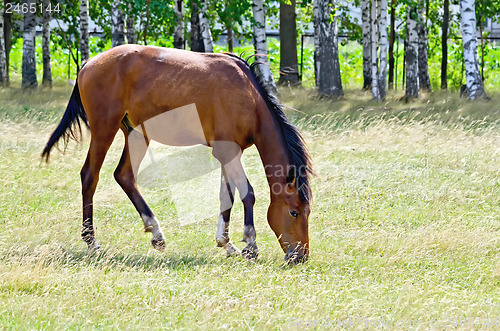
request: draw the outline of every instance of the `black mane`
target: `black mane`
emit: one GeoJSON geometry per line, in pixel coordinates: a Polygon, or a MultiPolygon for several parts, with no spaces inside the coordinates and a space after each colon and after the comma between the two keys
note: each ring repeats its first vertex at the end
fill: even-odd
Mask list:
{"type": "Polygon", "coordinates": [[[305,145],[304,139],[299,131],[288,119],[282,109],[283,107],[277,97],[266,87],[256,69],[257,65],[262,62],[255,61],[251,65],[245,60],[240,57],[229,53],[226,54],[243,62],[250,70],[251,76],[257,89],[267,104],[269,109],[274,116],[281,130],[288,156],[291,169],[287,177],[287,182],[291,182],[295,178],[295,185],[302,201],[306,202],[310,202],[312,195],[309,180],[309,176],[314,174],[312,167],[312,163],[310,155],[305,145]]]}

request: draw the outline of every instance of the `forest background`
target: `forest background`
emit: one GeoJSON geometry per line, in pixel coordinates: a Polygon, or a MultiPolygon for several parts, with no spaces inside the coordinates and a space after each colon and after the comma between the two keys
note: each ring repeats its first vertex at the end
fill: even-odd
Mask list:
{"type": "MultiPolygon", "coordinates": [[[[420,49],[426,48],[427,76],[431,86],[420,83],[420,90],[450,89],[457,92],[466,82],[466,71],[460,22],[461,16],[459,1],[441,0],[372,1],[377,13],[370,13],[371,1],[348,0],[342,1],[271,1],[200,0],[178,1],[132,0],[111,1],[32,1],[16,2],[4,0],[3,31],[3,57],[8,61],[6,74],[0,73],[0,82],[4,85],[22,80],[23,60],[33,56],[36,72],[30,74],[29,82],[22,85],[29,87],[38,85],[36,79],[42,77],[43,85],[50,86],[53,81],[74,80],[83,60],[121,43],[134,43],[217,52],[227,51],[248,56],[255,52],[255,30],[259,23],[254,18],[256,5],[264,7],[267,36],[267,56],[275,80],[283,84],[283,76],[289,76],[286,82],[310,87],[319,86],[315,78],[315,38],[319,36],[316,9],[326,11],[333,29],[335,45],[326,53],[333,58],[338,57],[341,84],[340,89],[370,89],[372,69],[366,67],[373,50],[366,45],[377,39],[377,64],[388,66],[388,88],[404,89],[410,66],[407,62],[409,12],[418,11],[417,28],[420,49]],[[213,43],[212,49],[204,49],[202,33],[204,17],[213,43]],[[34,55],[25,54],[27,48],[24,36],[34,37],[34,55]],[[369,21],[375,18],[380,22],[384,11],[387,34],[384,42],[379,23],[369,21]],[[381,49],[389,49],[389,59],[383,60],[381,49]],[[364,24],[368,20],[371,35],[366,35],[364,24]],[[93,31],[89,30],[89,16],[95,24],[93,31]],[[378,28],[377,35],[373,38],[373,27],[378,28]],[[29,6],[36,7],[35,13],[30,13],[29,6]],[[356,17],[355,11],[363,13],[362,17],[356,17]],[[34,23],[26,24],[31,18],[34,23]],[[283,75],[290,72],[297,75],[283,75]]],[[[500,48],[497,36],[491,34],[491,25],[499,21],[500,4],[498,0],[475,2],[477,46],[477,59],[486,91],[498,91],[500,87],[500,48]]]]}

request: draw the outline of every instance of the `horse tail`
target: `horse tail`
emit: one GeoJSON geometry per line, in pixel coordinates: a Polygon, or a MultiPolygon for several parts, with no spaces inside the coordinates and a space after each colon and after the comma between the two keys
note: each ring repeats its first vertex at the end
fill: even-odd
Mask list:
{"type": "Polygon", "coordinates": [[[81,136],[81,120],[88,128],[89,126],[87,117],[82,103],[77,79],[65,112],[59,124],[49,139],[43,151],[41,156],[48,162],[51,150],[56,143],[63,137],[66,146],[70,138],[78,141],[81,136]]]}

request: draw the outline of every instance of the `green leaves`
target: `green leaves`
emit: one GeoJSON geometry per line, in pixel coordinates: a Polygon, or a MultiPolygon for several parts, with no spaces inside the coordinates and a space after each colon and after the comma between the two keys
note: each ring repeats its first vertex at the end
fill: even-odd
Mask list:
{"type": "Polygon", "coordinates": [[[212,30],[214,38],[216,38],[225,30],[232,29],[234,34],[238,39],[242,38],[251,39],[253,35],[253,30],[250,25],[256,24],[253,19],[252,8],[252,0],[241,0],[243,1],[235,0],[213,0],[208,2],[208,14],[212,21],[212,30]],[[222,25],[222,28],[216,28],[218,24],[222,25]]]}

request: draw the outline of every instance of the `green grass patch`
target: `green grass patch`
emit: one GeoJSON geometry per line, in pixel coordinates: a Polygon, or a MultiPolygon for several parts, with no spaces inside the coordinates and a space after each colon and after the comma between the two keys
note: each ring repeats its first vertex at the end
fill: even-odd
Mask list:
{"type": "MultiPolygon", "coordinates": [[[[52,89],[27,95],[13,88],[0,92],[0,327],[8,329],[260,329],[300,329],[329,327],[370,329],[383,320],[395,329],[425,329],[429,326],[496,329],[495,320],[500,317],[500,115],[497,95],[489,102],[466,102],[450,94],[431,94],[409,104],[399,101],[400,93],[390,94],[386,103],[371,103],[369,93],[348,91],[344,99],[337,102],[319,99],[312,91],[282,89],[282,99],[288,107],[287,114],[304,132],[319,177],[312,180],[314,198],[310,220],[311,258],[306,264],[290,267],[284,265],[282,252],[266,221],[269,191],[257,151],[253,147],[244,154],[244,164],[257,196],[255,212],[259,259],[253,264],[238,257],[226,258],[223,250],[215,247],[216,216],[181,227],[171,198],[185,193],[158,186],[140,189],[161,221],[167,240],[166,252],[153,251],[137,212],[112,177],[122,149],[123,138],[118,135],[104,163],[94,203],[96,235],[104,250],[98,255],[89,255],[80,237],[81,205],[79,172],[85,158],[88,141],[86,136],[82,144],[70,143],[64,154],[54,150],[49,165],[40,161],[41,150],[63,112],[70,93],[69,86],[60,85],[52,89]]],[[[236,243],[242,234],[243,209],[240,202],[234,207],[230,233],[236,243]]]]}

